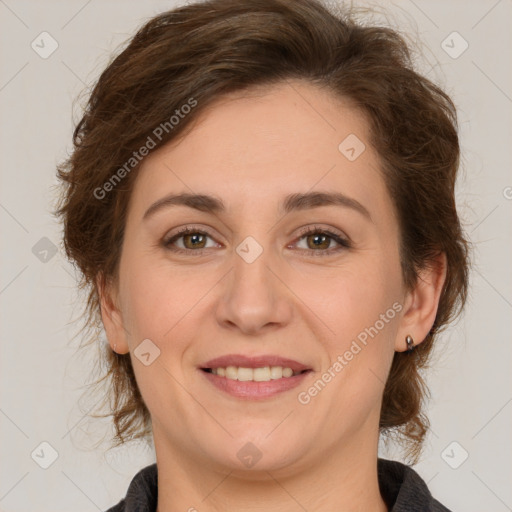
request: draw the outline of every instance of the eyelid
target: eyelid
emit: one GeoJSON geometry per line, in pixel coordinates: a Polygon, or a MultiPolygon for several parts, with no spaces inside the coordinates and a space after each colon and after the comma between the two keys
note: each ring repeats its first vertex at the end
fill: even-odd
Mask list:
{"type": "Polygon", "coordinates": [[[329,227],[323,227],[315,224],[311,226],[311,225],[304,227],[300,229],[300,237],[310,234],[315,233],[323,233],[333,235],[340,238],[344,239],[348,243],[350,242],[350,238],[341,231],[335,228],[329,227]]]}

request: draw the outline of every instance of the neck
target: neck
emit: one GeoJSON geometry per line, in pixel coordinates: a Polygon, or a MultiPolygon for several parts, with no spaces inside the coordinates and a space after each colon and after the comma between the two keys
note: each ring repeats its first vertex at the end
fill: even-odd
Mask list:
{"type": "Polygon", "coordinates": [[[176,443],[168,443],[162,433],[154,431],[158,473],[158,501],[157,512],[221,512],[228,510],[283,512],[295,512],[302,509],[311,512],[338,510],[345,512],[357,512],[369,510],[377,512],[389,512],[380,494],[377,473],[377,451],[378,437],[375,442],[347,443],[341,447],[331,447],[323,453],[318,453],[300,467],[273,470],[247,471],[214,465],[210,460],[191,458],[190,452],[186,453],[176,448],[176,443]]]}

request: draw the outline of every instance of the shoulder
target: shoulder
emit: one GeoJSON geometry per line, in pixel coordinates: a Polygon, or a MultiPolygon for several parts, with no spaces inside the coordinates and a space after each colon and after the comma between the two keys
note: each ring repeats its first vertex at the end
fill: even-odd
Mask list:
{"type": "Polygon", "coordinates": [[[413,468],[397,461],[388,460],[378,458],[378,475],[380,491],[391,512],[449,512],[451,511],[433,498],[425,482],[413,468]]]}
{"type": "Polygon", "coordinates": [[[140,470],[133,478],[129,486],[126,496],[117,504],[105,512],[156,512],[158,490],[157,473],[157,464],[155,463],[140,470]]]}

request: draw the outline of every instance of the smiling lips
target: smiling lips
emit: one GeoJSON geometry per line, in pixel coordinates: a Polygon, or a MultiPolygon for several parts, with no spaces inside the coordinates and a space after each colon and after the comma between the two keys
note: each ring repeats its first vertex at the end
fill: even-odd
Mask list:
{"type": "Polygon", "coordinates": [[[305,370],[310,370],[311,368],[303,364],[291,359],[285,358],[275,355],[263,355],[251,357],[238,354],[232,354],[215,358],[205,363],[205,364],[200,367],[204,369],[225,368],[229,366],[248,368],[261,368],[266,366],[273,367],[291,368],[293,372],[297,372],[299,373],[305,370]]]}
{"type": "Polygon", "coordinates": [[[272,355],[265,355],[253,357],[249,357],[242,355],[233,354],[212,359],[200,367],[206,378],[218,388],[237,398],[254,399],[267,398],[297,386],[312,369],[297,361],[272,355]]]}

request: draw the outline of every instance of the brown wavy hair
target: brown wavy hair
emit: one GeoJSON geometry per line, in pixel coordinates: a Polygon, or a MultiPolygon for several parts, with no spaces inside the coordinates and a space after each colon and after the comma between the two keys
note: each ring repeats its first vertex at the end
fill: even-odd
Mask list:
{"type": "MultiPolygon", "coordinates": [[[[204,108],[226,93],[298,79],[328,90],[335,96],[350,100],[370,121],[372,144],[380,156],[381,170],[399,218],[401,263],[404,283],[412,288],[420,270],[430,265],[441,251],[447,255],[447,273],[435,321],[425,340],[412,353],[396,352],[384,391],[380,420],[380,432],[401,442],[407,457],[417,462],[429,424],[422,408],[429,391],[420,373],[427,365],[436,335],[461,312],[466,300],[468,283],[468,242],[464,237],[456,209],[454,190],[459,161],[456,109],[451,99],[441,88],[414,70],[409,46],[398,32],[388,27],[363,25],[348,11],[334,11],[318,0],[208,0],[178,7],[148,20],[102,73],[91,91],[85,111],[74,131],[72,156],[57,167],[61,188],[56,214],[64,221],[63,243],[67,255],[81,270],[80,288],[87,292],[84,328],[88,333],[80,347],[99,344],[102,330],[97,280],[116,280],[128,203],[137,171],[137,164],[105,193],[97,193],[146,142],[151,134],[193,98],[198,104],[176,124],[163,133],[159,145],[185,135],[204,108]]],[[[101,386],[104,398],[101,408],[108,404],[108,412],[94,417],[112,417],[116,433],[112,440],[116,447],[132,439],[151,437],[151,417],[137,386],[129,354],[117,354],[102,342],[99,368],[104,374],[93,386],[101,386]]]]}

